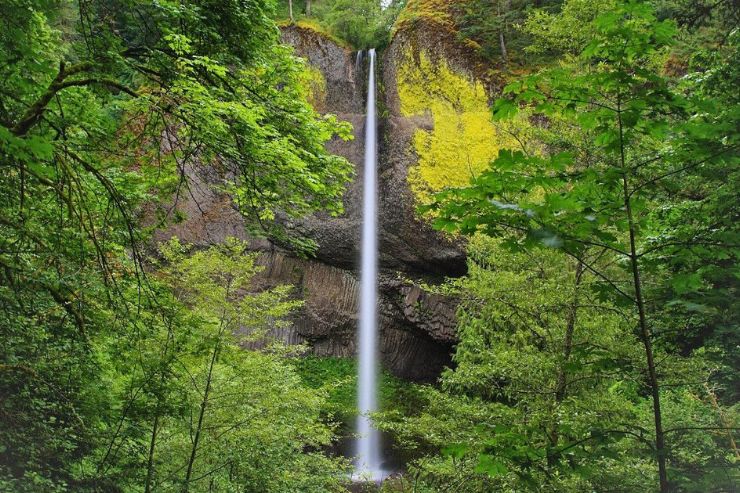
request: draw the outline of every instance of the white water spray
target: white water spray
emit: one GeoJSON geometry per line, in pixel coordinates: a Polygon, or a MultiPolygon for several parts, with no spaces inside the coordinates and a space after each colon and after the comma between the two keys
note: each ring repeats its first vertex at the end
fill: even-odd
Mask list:
{"type": "Polygon", "coordinates": [[[365,151],[363,197],[363,220],[361,256],[361,288],[359,326],[359,348],[358,402],[359,412],[357,423],[358,438],[356,444],[356,474],[363,479],[380,480],[383,476],[380,452],[380,434],[373,426],[368,414],[377,411],[377,353],[378,349],[377,306],[378,247],[377,232],[377,150],[375,84],[375,50],[368,50],[369,70],[365,138],[365,151]]]}

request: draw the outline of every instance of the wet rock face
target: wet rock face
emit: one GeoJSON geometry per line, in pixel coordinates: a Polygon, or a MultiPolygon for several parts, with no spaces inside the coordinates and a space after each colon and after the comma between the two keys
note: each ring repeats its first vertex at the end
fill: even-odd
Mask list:
{"type": "MultiPolygon", "coordinates": [[[[283,30],[283,41],[294,46],[297,54],[307,60],[311,66],[319,70],[325,79],[327,91],[324,112],[334,114],[353,125],[354,140],[346,142],[336,139],[327,145],[330,151],[345,157],[355,164],[357,178],[348,188],[344,198],[345,214],[338,218],[317,215],[301,221],[296,229],[319,244],[316,258],[332,265],[354,269],[358,258],[362,217],[362,180],[364,153],[366,63],[358,63],[357,54],[339,46],[319,33],[306,28],[291,26],[283,30]]],[[[414,199],[408,187],[407,176],[409,166],[415,162],[408,145],[414,127],[394,119],[382,119],[379,134],[379,244],[381,269],[399,270],[420,276],[460,275],[466,271],[465,255],[460,245],[448,240],[416,217],[414,199]]]]}
{"type": "MultiPolygon", "coordinates": [[[[442,30],[447,28],[426,20],[398,30],[383,56],[382,81],[385,89],[384,100],[387,114],[383,163],[398,196],[408,203],[429,203],[435,193],[448,187],[463,187],[469,185],[471,179],[483,172],[498,153],[502,139],[490,118],[489,96],[496,87],[496,82],[480,75],[481,67],[474,52],[470,48],[454,41],[456,33],[442,30]]],[[[452,268],[460,268],[454,274],[463,273],[465,268],[463,251],[460,245],[442,241],[434,245],[448,254],[453,261],[446,264],[452,268]]],[[[405,228],[414,225],[412,221],[403,220],[398,227],[405,228]]],[[[427,244],[423,239],[421,249],[427,244]]]]}
{"type": "Polygon", "coordinates": [[[326,83],[325,108],[316,108],[317,111],[339,115],[364,115],[364,71],[362,65],[357,64],[356,53],[339,45],[330,39],[309,28],[293,25],[282,28],[281,37],[283,42],[294,47],[296,54],[307,60],[310,66],[319,69],[326,83]]]}
{"type": "MultiPolygon", "coordinates": [[[[359,294],[360,284],[356,273],[313,260],[297,259],[284,252],[266,252],[260,255],[259,262],[264,268],[255,281],[255,289],[265,289],[282,284],[290,284],[296,287],[295,297],[304,300],[304,307],[293,315],[291,328],[273,334],[292,344],[308,343],[311,353],[320,356],[353,357],[356,353],[356,334],[358,322],[359,294]]],[[[428,295],[411,283],[393,278],[389,274],[381,277],[379,292],[380,357],[383,366],[402,378],[417,381],[434,381],[444,367],[449,365],[454,336],[455,301],[434,295],[428,295]]]]}
{"type": "MultiPolygon", "coordinates": [[[[294,296],[306,302],[292,317],[293,326],[273,334],[288,343],[309,345],[311,353],[321,356],[351,357],[355,355],[359,296],[359,250],[362,219],[362,180],[364,151],[365,97],[365,64],[358,64],[356,54],[310,29],[291,26],[283,29],[283,40],[295,47],[296,53],[321,73],[326,90],[318,111],[334,114],[353,125],[355,140],[345,141],[335,139],[327,144],[329,151],[345,157],[355,165],[357,179],[349,185],[344,197],[345,214],[335,218],[320,214],[307,218],[291,226],[319,244],[314,259],[300,259],[262,239],[248,238],[242,218],[233,206],[229,197],[216,191],[214,185],[223,181],[224,173],[214,169],[190,169],[190,189],[179,199],[178,208],[188,219],[154,235],[160,241],[177,235],[182,241],[203,247],[220,242],[230,236],[249,240],[250,247],[260,253],[258,263],[264,268],[254,281],[256,290],[287,284],[295,286],[294,296]]],[[[454,340],[456,300],[426,293],[407,278],[439,279],[445,275],[459,275],[465,272],[465,256],[460,245],[445,239],[416,217],[414,197],[407,184],[408,169],[416,161],[409,143],[415,127],[432,124],[422,118],[408,119],[393,117],[381,119],[379,155],[379,219],[380,277],[379,296],[380,356],[383,365],[398,376],[414,381],[434,381],[449,363],[454,340]]],[[[392,86],[387,95],[394,94],[392,86]]]]}
{"type": "Polygon", "coordinates": [[[417,274],[456,277],[466,273],[466,258],[462,245],[446,238],[437,232],[426,222],[419,219],[415,211],[416,203],[407,180],[410,165],[415,162],[415,157],[409,145],[416,127],[413,122],[390,115],[381,124],[380,133],[381,137],[379,163],[379,223],[380,227],[379,244],[381,265],[417,274]]]}
{"type": "MultiPolygon", "coordinates": [[[[352,124],[354,139],[347,141],[335,138],[327,144],[328,151],[343,156],[356,165],[362,163],[364,154],[363,141],[365,119],[364,114],[364,73],[361,66],[356,62],[356,54],[311,29],[293,25],[282,29],[282,41],[294,47],[296,54],[307,60],[309,66],[319,71],[325,83],[325,95],[317,110],[324,113],[330,113],[352,124]]],[[[319,245],[314,258],[330,265],[354,270],[359,254],[362,206],[361,179],[349,183],[343,199],[345,213],[340,217],[331,217],[325,214],[317,214],[291,225],[304,236],[312,239],[319,245]]],[[[362,172],[358,168],[357,177],[362,172]]]]}

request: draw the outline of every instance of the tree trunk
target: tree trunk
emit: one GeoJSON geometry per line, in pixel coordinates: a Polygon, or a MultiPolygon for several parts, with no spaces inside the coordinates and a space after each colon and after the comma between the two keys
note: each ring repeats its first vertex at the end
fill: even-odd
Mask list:
{"type": "Polygon", "coordinates": [[[311,15],[311,8],[312,4],[311,0],[306,0],[306,5],[305,12],[307,17],[310,17],[311,15]]]}
{"type": "Polygon", "coordinates": [[[147,471],[145,485],[145,493],[151,493],[151,483],[153,478],[154,466],[154,455],[159,425],[159,412],[155,416],[153,424],[149,450],[147,464],[147,471]]]}
{"type": "Polygon", "coordinates": [[[563,364],[559,367],[555,396],[556,403],[560,403],[565,399],[567,384],[567,376],[565,368],[571,357],[575,327],[577,322],[577,315],[579,300],[579,290],[583,273],[584,273],[584,266],[583,262],[579,261],[576,266],[573,298],[567,315],[566,324],[566,329],[563,346],[563,364]]]}
{"type": "Polygon", "coordinates": [[[502,0],[497,1],[498,9],[498,15],[500,24],[499,33],[500,46],[502,58],[504,65],[507,66],[508,64],[508,53],[505,38],[507,34],[507,15],[510,8],[510,0],[506,0],[504,7],[503,18],[502,19],[501,2],[502,0]]]}
{"type": "Polygon", "coordinates": [[[502,30],[499,35],[500,39],[500,46],[502,55],[502,59],[505,66],[509,65],[508,64],[508,54],[505,42],[505,38],[502,30]]]}
{"type": "MultiPolygon", "coordinates": [[[[567,314],[566,327],[563,344],[563,360],[559,367],[556,381],[555,396],[554,396],[556,408],[562,403],[565,398],[567,389],[567,374],[566,367],[570,360],[573,346],[573,338],[576,325],[579,300],[579,289],[584,271],[584,263],[579,260],[576,266],[573,298],[567,314]]],[[[553,448],[557,447],[559,442],[559,430],[556,424],[552,429],[550,438],[553,448]]],[[[553,456],[548,455],[548,465],[552,465],[553,456]]]]}
{"type": "Polygon", "coordinates": [[[634,286],[635,302],[638,313],[639,335],[645,351],[648,374],[647,375],[652,397],[655,433],[655,446],[659,473],[660,493],[669,493],[670,489],[667,476],[665,440],[662,419],[659,386],[652,346],[652,334],[648,325],[642,289],[642,283],[636,244],[636,231],[631,204],[631,196],[629,188],[628,170],[626,164],[622,119],[621,114],[621,99],[618,98],[617,107],[617,113],[619,130],[624,208],[626,213],[628,222],[630,247],[629,256],[634,286]]]}
{"type": "MultiPolygon", "coordinates": [[[[156,444],[159,428],[159,423],[161,408],[161,395],[157,401],[155,409],[155,415],[152,427],[152,433],[150,441],[147,464],[147,471],[145,483],[145,493],[151,493],[152,483],[154,472],[154,460],[156,444]]],[[[163,349],[162,360],[168,362],[168,353],[169,349],[174,337],[172,326],[172,320],[168,318],[167,325],[168,334],[166,342],[163,349]]],[[[162,368],[160,379],[160,388],[164,388],[166,381],[166,371],[162,368]]],[[[169,368],[169,362],[167,363],[165,368],[169,368]]]]}
{"type": "MultiPolygon", "coordinates": [[[[212,355],[210,360],[203,397],[200,406],[199,414],[189,460],[183,489],[184,493],[188,493],[194,463],[196,459],[198,447],[202,430],[205,412],[207,408],[212,381],[214,367],[218,359],[223,335],[228,327],[226,310],[224,309],[222,313],[217,336],[212,355]]],[[[230,283],[226,288],[226,299],[228,299],[230,291],[230,283]]]]}
{"type": "Polygon", "coordinates": [[[189,489],[189,485],[192,474],[193,467],[197,454],[197,450],[201,435],[204,418],[208,403],[212,380],[213,370],[218,357],[222,331],[220,331],[218,339],[216,343],[212,354],[206,379],[206,384],[202,400],[200,406],[199,414],[187,469],[183,490],[187,493],[189,489]]]}
{"type": "Polygon", "coordinates": [[[293,13],[293,5],[292,0],[288,0],[289,11],[289,15],[291,23],[295,22],[294,16],[293,13]]]}

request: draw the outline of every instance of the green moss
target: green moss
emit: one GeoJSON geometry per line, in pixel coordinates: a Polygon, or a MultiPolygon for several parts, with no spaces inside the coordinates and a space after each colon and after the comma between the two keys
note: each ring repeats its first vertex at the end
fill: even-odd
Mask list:
{"type": "Polygon", "coordinates": [[[511,137],[493,124],[489,107],[488,96],[483,85],[453,71],[445,61],[434,62],[422,51],[416,59],[408,50],[399,64],[397,81],[402,115],[409,117],[432,117],[433,131],[418,129],[413,137],[413,146],[418,158],[418,164],[409,170],[409,184],[417,199],[422,203],[428,202],[431,194],[448,187],[464,186],[475,176],[484,170],[502,147],[510,147],[514,144],[511,137]]]}
{"type": "Polygon", "coordinates": [[[454,21],[450,11],[451,4],[455,1],[447,0],[408,0],[408,3],[399,15],[393,27],[393,33],[412,27],[420,20],[433,23],[448,30],[454,30],[454,21]]]}
{"type": "Polygon", "coordinates": [[[307,64],[303,74],[300,79],[301,85],[305,92],[305,97],[315,110],[321,112],[325,110],[327,93],[327,83],[321,71],[317,68],[307,64]]]}
{"type": "Polygon", "coordinates": [[[280,28],[292,26],[315,33],[333,42],[339,46],[351,50],[355,49],[347,41],[337,36],[324,26],[315,20],[308,18],[303,18],[292,23],[290,20],[281,20],[276,23],[280,28]]]}

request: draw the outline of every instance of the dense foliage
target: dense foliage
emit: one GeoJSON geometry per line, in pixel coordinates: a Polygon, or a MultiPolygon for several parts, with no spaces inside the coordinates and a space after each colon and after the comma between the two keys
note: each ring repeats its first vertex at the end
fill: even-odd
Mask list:
{"type": "Polygon", "coordinates": [[[562,4],[562,0],[548,0],[533,2],[529,0],[467,0],[454,3],[453,16],[458,26],[460,38],[473,41],[479,45],[481,54],[495,64],[507,66],[512,62],[522,65],[531,65],[533,61],[531,54],[525,54],[525,49],[532,43],[532,36],[525,30],[516,28],[535,15],[540,15],[555,10],[562,4]]]}
{"type": "Polygon", "coordinates": [[[349,44],[354,49],[384,48],[390,40],[391,27],[406,3],[406,0],[393,0],[382,3],[377,0],[280,0],[279,17],[284,20],[301,23],[310,26],[315,25],[317,29],[325,31],[349,44]]]}
{"type": "Polygon", "coordinates": [[[177,204],[193,191],[193,176],[207,169],[219,191],[230,194],[249,231],[304,256],[317,246],[290,228],[296,218],[318,211],[337,216],[352,167],[323,147],[332,138],[350,138],[350,127],[330,115],[319,116],[308,101],[327,88],[323,78],[279,42],[278,22],[299,23],[339,39],[349,49],[384,48],[395,33],[429,21],[435,33],[482,55],[482,72],[506,86],[490,110],[487,88],[419,45],[402,51],[396,67],[399,109],[405,118],[439,122],[412,137],[418,163],[409,173],[409,185],[438,229],[467,238],[469,274],[435,288],[460,300],[454,363],[435,385],[413,385],[383,373],[377,425],[393,436],[409,466],[383,490],[426,492],[734,492],[740,482],[738,444],[738,301],[740,118],[740,9],[736,0],[399,0],[381,3],[375,0],[0,0],[0,490],[20,492],[319,492],[346,491],[349,462],[335,453],[355,418],[355,363],[348,359],[303,357],[303,346],[288,347],[270,338],[302,303],[290,285],[258,290],[259,258],[235,238],[202,250],[173,239],[156,246],[152,233],[181,219],[177,204]]]}
{"type": "Polygon", "coordinates": [[[215,167],[250,225],[280,241],[311,248],[273,220],[276,216],[293,217],[318,209],[339,213],[341,192],[349,178],[349,163],[324,151],[324,141],[349,130],[331,117],[319,117],[305,101],[304,64],[279,43],[270,2],[195,2],[3,0],[0,39],[0,319],[2,334],[0,353],[0,488],[4,491],[227,491],[337,490],[342,465],[315,452],[330,442],[332,432],[318,420],[324,394],[304,387],[277,347],[260,353],[241,350],[234,329],[255,331],[274,327],[295,304],[286,300],[287,288],[252,296],[244,292],[257,268],[237,243],[187,258],[175,244],[165,249],[167,264],[155,269],[144,248],[149,236],[142,225],[175,220],[174,204],[189,191],[189,175],[202,166],[215,167]]]}
{"type": "MultiPolygon", "coordinates": [[[[600,279],[574,260],[569,260],[556,251],[528,248],[512,253],[499,241],[476,235],[470,246],[470,274],[449,287],[463,299],[459,315],[460,342],[455,355],[456,368],[443,374],[440,387],[421,388],[422,403],[413,414],[383,413],[380,417],[381,426],[398,437],[399,445],[419,457],[412,465],[408,480],[419,491],[445,491],[456,488],[468,492],[505,491],[657,491],[657,472],[651,440],[652,406],[646,391],[640,342],[623,310],[599,296],[600,279]]],[[[705,386],[718,367],[703,350],[686,359],[661,348],[656,352],[666,379],[663,405],[676,441],[672,447],[673,473],[681,491],[733,491],[733,456],[725,421],[731,413],[714,405],[712,389],[705,386]]],[[[591,251],[588,260],[598,257],[599,251],[591,251]]]]}
{"type": "MultiPolygon", "coordinates": [[[[732,491],[737,477],[731,412],[719,403],[735,404],[734,382],[736,341],[738,232],[737,223],[738,106],[735,96],[716,91],[715,71],[727,71],[739,48],[736,30],[728,33],[713,56],[701,51],[677,78],[668,70],[677,33],[675,22],[656,19],[652,6],[641,2],[614,2],[609,9],[586,8],[590,2],[567,1],[561,16],[540,14],[526,25],[537,38],[532,48],[567,54],[557,66],[511,82],[494,106],[494,119],[512,118],[521,107],[532,108],[548,125],[540,134],[545,148],[501,151],[489,170],[476,177],[468,188],[443,192],[429,209],[439,216],[435,223],[442,229],[505,239],[495,254],[501,257],[506,250],[531,253],[537,245],[555,249],[548,257],[561,256],[559,271],[575,271],[569,283],[524,260],[512,262],[530,275],[542,270],[537,288],[544,288],[547,280],[557,280],[540,302],[529,308],[524,300],[499,299],[509,286],[482,292],[483,306],[475,315],[483,318],[492,305],[506,313],[505,322],[495,319],[481,327],[463,316],[457,358],[461,365],[444,379],[454,395],[460,392],[493,404],[493,410],[479,424],[479,433],[447,451],[452,458],[472,458],[478,470],[506,483],[540,485],[563,491],[590,491],[597,487],[637,492],[643,483],[629,485],[630,477],[656,477],[660,491],[732,491]],[[538,327],[552,325],[541,313],[572,285],[587,282],[586,293],[570,295],[577,307],[555,309],[567,333],[557,343],[559,364],[548,369],[548,338],[537,344],[533,363],[516,344],[537,337],[538,327]],[[521,396],[519,371],[527,371],[526,391],[555,402],[544,405],[530,395],[521,396]],[[512,322],[522,333],[500,347],[496,341],[512,322]],[[514,346],[517,374],[506,373],[506,348],[514,346]],[[526,415],[495,414],[502,406],[508,412],[525,407],[526,415]],[[550,382],[536,380],[542,365],[550,382]],[[602,318],[593,328],[588,325],[614,311],[620,318],[602,318]],[[538,422],[539,408],[546,408],[544,425],[538,422]],[[578,396],[580,386],[591,380],[586,394],[578,396]],[[603,383],[610,394],[597,398],[603,383]],[[583,408],[565,410],[566,402],[583,408]],[[581,330],[589,340],[577,342],[581,330]],[[604,401],[618,407],[602,409],[604,401]],[[630,402],[619,406],[621,396],[630,402]]],[[[505,268],[494,268],[500,283],[505,268]]],[[[536,289],[517,287],[531,295],[536,289]]]]}

